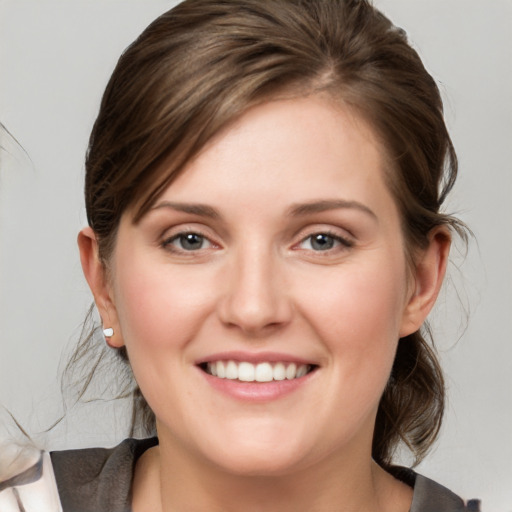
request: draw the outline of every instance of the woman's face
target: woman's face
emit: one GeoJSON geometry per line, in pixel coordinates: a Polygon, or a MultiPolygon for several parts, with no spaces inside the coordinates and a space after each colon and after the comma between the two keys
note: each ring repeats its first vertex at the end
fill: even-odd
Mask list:
{"type": "Polygon", "coordinates": [[[160,443],[178,454],[243,474],[279,474],[364,453],[369,456],[378,403],[389,376],[399,338],[417,328],[409,307],[414,291],[407,273],[404,244],[397,207],[384,182],[383,153],[370,128],[352,112],[319,97],[268,102],[253,108],[215,138],[167,189],[137,225],[128,212],[122,218],[112,259],[109,289],[111,308],[104,322],[115,327],[114,343],[126,345],[137,382],[157,418],[160,443]]]}

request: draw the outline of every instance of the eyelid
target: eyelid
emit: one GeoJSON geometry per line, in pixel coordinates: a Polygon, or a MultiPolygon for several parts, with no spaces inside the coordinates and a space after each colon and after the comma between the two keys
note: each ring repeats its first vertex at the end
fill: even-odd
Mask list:
{"type": "Polygon", "coordinates": [[[336,234],[329,233],[324,231],[325,232],[313,233],[307,236],[300,241],[296,245],[296,250],[303,250],[313,254],[318,257],[325,257],[333,254],[345,251],[353,247],[353,243],[350,241],[336,234]],[[302,247],[303,244],[309,240],[311,240],[309,245],[312,245],[312,239],[317,235],[324,235],[333,239],[334,243],[333,247],[328,248],[324,249],[316,249],[313,247],[302,247]]]}
{"type": "Polygon", "coordinates": [[[163,231],[158,240],[158,243],[163,249],[180,254],[191,255],[194,253],[204,252],[213,248],[217,249],[222,246],[210,232],[211,230],[206,229],[203,227],[195,225],[185,225],[181,224],[167,229],[163,231]],[[195,234],[205,239],[209,242],[210,246],[206,248],[193,251],[187,251],[179,248],[172,245],[172,242],[182,236],[184,236],[188,234],[195,234]]]}
{"type": "Polygon", "coordinates": [[[309,226],[298,231],[294,238],[299,240],[292,245],[295,246],[303,242],[307,239],[315,235],[322,234],[329,236],[339,241],[343,246],[350,247],[354,245],[356,241],[355,237],[346,229],[330,226],[318,224],[311,226],[309,226]]]}
{"type": "Polygon", "coordinates": [[[185,252],[195,252],[209,248],[214,245],[209,239],[209,238],[195,232],[181,232],[173,236],[164,240],[163,244],[167,247],[172,246],[181,251],[182,250],[185,252]],[[188,236],[186,235],[195,235],[200,238],[203,242],[207,243],[207,247],[202,247],[196,251],[184,249],[174,244],[178,241],[183,238],[188,236]]]}

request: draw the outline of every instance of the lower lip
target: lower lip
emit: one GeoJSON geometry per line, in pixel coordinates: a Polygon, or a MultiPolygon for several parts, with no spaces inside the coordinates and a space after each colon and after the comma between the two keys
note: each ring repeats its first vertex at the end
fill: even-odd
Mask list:
{"type": "Polygon", "coordinates": [[[316,370],[302,377],[289,380],[265,382],[242,382],[238,380],[224,379],[213,376],[199,369],[210,386],[224,394],[236,399],[245,401],[264,402],[280,399],[296,391],[300,388],[308,383],[316,370]]]}

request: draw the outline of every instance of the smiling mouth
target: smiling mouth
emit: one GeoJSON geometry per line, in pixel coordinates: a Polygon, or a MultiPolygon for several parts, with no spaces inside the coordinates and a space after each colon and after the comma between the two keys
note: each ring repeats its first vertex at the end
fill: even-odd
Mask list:
{"type": "Polygon", "coordinates": [[[275,363],[265,362],[254,364],[247,362],[230,361],[217,361],[199,364],[199,367],[205,372],[210,375],[221,379],[234,380],[242,382],[267,382],[300,379],[318,368],[316,365],[279,362],[275,363]]]}

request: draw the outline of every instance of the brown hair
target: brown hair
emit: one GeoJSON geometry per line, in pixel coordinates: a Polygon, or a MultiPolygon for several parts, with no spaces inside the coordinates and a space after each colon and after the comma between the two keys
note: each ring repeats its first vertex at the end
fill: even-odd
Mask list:
{"type": "MultiPolygon", "coordinates": [[[[322,92],[349,106],[370,123],[386,149],[388,183],[401,212],[403,228],[412,265],[414,249],[425,247],[432,228],[445,224],[464,235],[462,224],[439,210],[458,173],[456,156],[444,122],[440,92],[403,32],[365,0],[187,0],[154,21],[122,55],[106,89],[91,136],[86,162],[85,195],[88,221],[98,237],[100,256],[107,267],[121,216],[129,209],[136,223],[152,203],[207,141],[251,106],[282,94],[298,96],[322,92]]],[[[400,340],[391,376],[379,405],[372,450],[375,461],[388,467],[399,441],[405,442],[419,462],[436,437],[441,424],[445,396],[443,376],[433,349],[427,342],[429,327],[400,340]]],[[[137,386],[133,388],[135,422],[144,416],[148,432],[154,429],[154,419],[137,386]]],[[[86,351],[88,336],[73,359],[78,362],[86,351]]]]}

